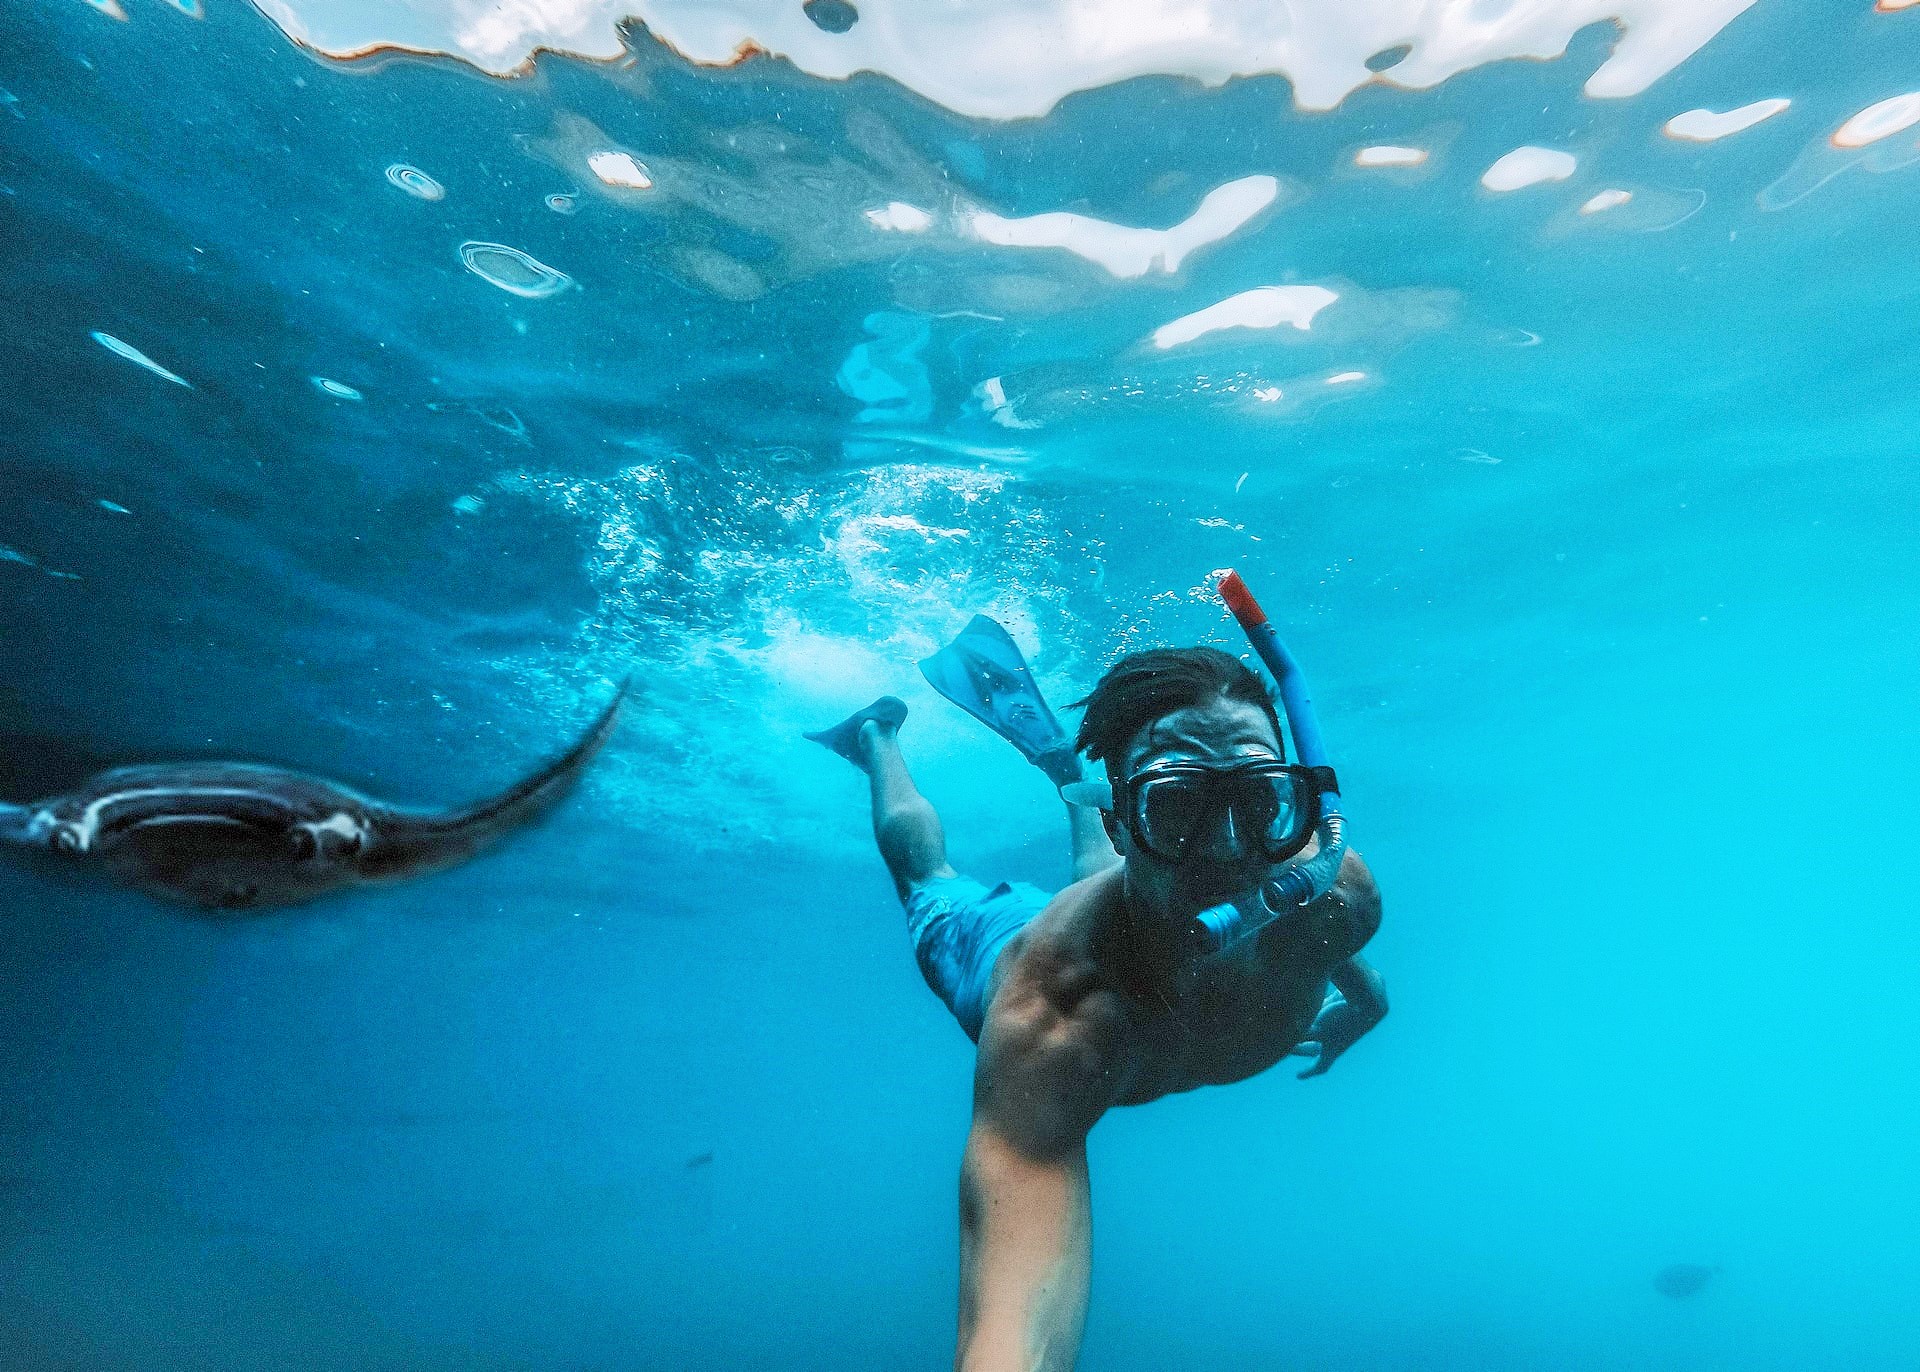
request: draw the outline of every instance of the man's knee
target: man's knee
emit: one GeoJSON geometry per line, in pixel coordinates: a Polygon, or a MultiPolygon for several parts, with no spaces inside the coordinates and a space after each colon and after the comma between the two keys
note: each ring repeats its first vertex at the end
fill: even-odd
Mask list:
{"type": "Polygon", "coordinates": [[[908,874],[912,880],[924,880],[934,875],[934,869],[944,864],[944,840],[937,815],[930,804],[922,800],[894,805],[874,817],[877,842],[891,863],[897,861],[913,870],[908,874]]]}

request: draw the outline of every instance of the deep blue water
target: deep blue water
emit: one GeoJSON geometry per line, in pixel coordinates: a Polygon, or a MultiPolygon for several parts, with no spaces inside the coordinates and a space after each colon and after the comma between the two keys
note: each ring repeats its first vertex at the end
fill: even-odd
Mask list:
{"type": "Polygon", "coordinates": [[[851,769],[797,737],[887,689],[913,706],[902,739],[968,871],[1061,884],[1065,829],[1043,782],[921,683],[912,663],[981,610],[1007,620],[1059,702],[1131,647],[1233,640],[1207,573],[1239,566],[1306,663],[1387,918],[1369,954],[1390,982],[1393,1016],[1322,1081],[1269,1076],[1109,1116],[1092,1137],[1097,1258],[1084,1367],[1901,1369],[1920,1365],[1916,933],[1915,769],[1920,166],[1853,167],[1791,202],[1828,131],[1861,107],[1920,86],[1920,14],[1765,0],[1644,96],[1603,103],[1579,94],[1607,39],[1587,31],[1563,61],[1484,66],[1425,93],[1366,88],[1329,115],[1293,112],[1284,80],[1137,80],[1071,97],[1044,120],[964,120],[874,77],[822,83],[769,60],[695,69],[636,32],[627,65],[550,58],[508,82],[438,59],[316,60],[249,8],[128,2],[129,23],[55,0],[11,13],[0,67],[0,718],[10,799],[57,785],[86,759],[212,753],[280,760],[417,803],[476,797],[560,746],[629,671],[639,686],[624,729],[564,813],[491,856],[428,882],[243,920],[205,920],[123,893],[0,870],[0,1364],[25,1368],[905,1368],[948,1357],[971,1047],[918,980],[851,769]],[[870,232],[864,207],[961,196],[1012,216],[1061,209],[1164,228],[1214,187],[1256,173],[1284,179],[1281,206],[1170,274],[1123,281],[1075,257],[870,232]],[[1343,298],[1313,330],[1236,331],[1164,353],[1140,343],[1156,326],[1254,285],[1333,282],[1343,298]],[[583,182],[581,148],[641,148],[683,188],[654,207],[583,182]],[[1580,151],[1575,181],[1495,198],[1474,183],[1495,157],[1529,141],[1580,151]],[[571,276],[573,289],[524,299],[466,270],[465,242],[508,244],[571,276]],[[1790,112],[1712,145],[1660,138],[1671,114],[1781,94],[1790,112]],[[1346,168],[1354,147],[1420,136],[1445,152],[1415,181],[1346,168]],[[1692,216],[1581,222],[1571,208],[1611,184],[1692,216]],[[1675,1261],[1721,1269],[1693,1298],[1660,1295],[1652,1277],[1675,1261]],[[1370,379],[1319,404],[1297,379],[1345,370],[1370,379]],[[994,423],[974,387],[995,376],[1021,425],[994,423]],[[430,202],[387,181],[400,162],[445,186],[430,202]],[[191,385],[175,385],[99,345],[120,338],[191,385]]]}

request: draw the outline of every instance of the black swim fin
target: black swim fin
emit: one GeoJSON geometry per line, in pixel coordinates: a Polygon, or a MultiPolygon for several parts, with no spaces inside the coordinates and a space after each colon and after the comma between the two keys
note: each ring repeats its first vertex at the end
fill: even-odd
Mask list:
{"type": "Polygon", "coordinates": [[[1081,780],[1081,764],[1071,741],[1055,719],[1016,644],[1000,623],[978,614],[951,644],[919,663],[921,671],[934,690],[963,709],[1008,741],[1060,786],[1081,780]]]}

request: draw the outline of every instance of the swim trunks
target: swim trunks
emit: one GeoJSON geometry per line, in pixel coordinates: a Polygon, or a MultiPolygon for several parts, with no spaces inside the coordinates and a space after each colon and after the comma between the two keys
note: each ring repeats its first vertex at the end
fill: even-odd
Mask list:
{"type": "Polygon", "coordinates": [[[918,963],[928,985],[950,1009],[970,1039],[977,1041],[984,1022],[993,968],[1005,945],[1048,905],[1049,894],[1024,882],[1003,882],[992,888],[965,876],[932,879],[914,888],[906,902],[907,920],[918,963]]]}

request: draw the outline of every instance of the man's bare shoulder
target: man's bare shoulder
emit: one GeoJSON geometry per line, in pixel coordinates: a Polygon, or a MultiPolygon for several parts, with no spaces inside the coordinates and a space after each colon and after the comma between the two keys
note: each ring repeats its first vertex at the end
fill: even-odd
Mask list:
{"type": "Polygon", "coordinates": [[[1123,900],[1121,875],[1118,868],[1083,879],[1059,891],[1021,934],[1015,968],[1059,993],[1077,995],[1090,989],[1082,983],[1098,974],[1097,942],[1103,929],[1110,928],[1123,900]]]}
{"type": "Polygon", "coordinates": [[[1260,934],[1262,959],[1296,963],[1303,959],[1316,965],[1332,966],[1358,953],[1374,936],[1381,922],[1381,897],[1371,872],[1355,850],[1347,849],[1333,888],[1293,916],[1278,919],[1260,934]]]}
{"type": "Polygon", "coordinates": [[[1115,1033],[1125,1018],[1121,998],[1095,951],[1099,931],[1113,914],[1121,897],[1118,869],[1089,877],[1062,890],[1019,935],[1006,958],[989,1013],[1018,1017],[1036,1028],[1043,1021],[1058,1030],[1070,1021],[1079,1032],[1115,1033]]]}
{"type": "Polygon", "coordinates": [[[1001,964],[1000,981],[990,1002],[976,1060],[976,1113],[989,1114],[1018,1146],[1038,1155],[1084,1132],[1129,1087],[1130,1023],[1120,996],[1107,980],[1093,954],[1087,921],[1098,916],[1103,898],[1096,876],[1063,891],[1018,937],[1001,964]]]}

